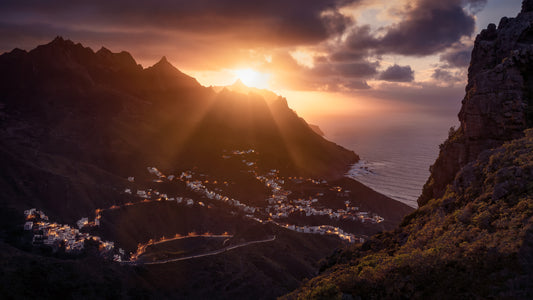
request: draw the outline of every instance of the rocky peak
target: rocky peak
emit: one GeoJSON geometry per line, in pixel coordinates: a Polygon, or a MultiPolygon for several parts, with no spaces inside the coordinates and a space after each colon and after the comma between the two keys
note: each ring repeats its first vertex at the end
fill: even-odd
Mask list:
{"type": "Polygon", "coordinates": [[[457,131],[451,131],[448,140],[442,145],[439,157],[431,169],[431,175],[418,202],[421,207],[431,198],[437,198],[443,195],[447,185],[453,180],[457,172],[468,163],[476,159],[480,153],[485,150],[497,147],[509,140],[523,136],[523,131],[533,125],[533,14],[525,13],[533,9],[533,0],[523,1],[522,12],[515,18],[503,18],[498,26],[491,24],[477,36],[472,54],[465,97],[462,102],[462,107],[459,114],[460,126],[457,131]]]}
{"type": "Polygon", "coordinates": [[[164,64],[170,64],[167,59],[166,56],[162,56],[159,62],[157,63],[164,64]]]}
{"type": "Polygon", "coordinates": [[[155,64],[151,67],[149,69],[167,73],[173,73],[177,72],[181,73],[178,69],[173,66],[167,59],[166,56],[162,56],[160,60],[155,64]]]}
{"type": "Polygon", "coordinates": [[[137,71],[143,70],[141,66],[137,64],[135,60],[129,52],[123,51],[119,53],[113,53],[108,49],[103,47],[95,53],[99,59],[100,65],[113,70],[139,70],[137,71]]]}
{"type": "Polygon", "coordinates": [[[524,0],[522,4],[522,8],[521,12],[524,13],[530,12],[533,11],[533,0],[524,0]]]}
{"type": "Polygon", "coordinates": [[[88,50],[91,52],[93,52],[90,48],[86,47],[88,48],[83,47],[80,43],[76,44],[67,38],[66,41],[63,37],[59,36],[56,37],[56,38],[46,45],[40,46],[36,49],[44,49],[48,51],[74,52],[79,52],[83,50],[88,50]]]}
{"type": "Polygon", "coordinates": [[[58,46],[62,45],[73,44],[70,40],[66,40],[61,36],[57,36],[47,45],[53,45],[58,46]]]}
{"type": "Polygon", "coordinates": [[[92,62],[94,55],[93,49],[85,47],[79,43],[76,44],[70,40],[64,38],[58,35],[54,40],[47,44],[39,46],[28,53],[30,58],[39,65],[54,69],[78,69],[83,65],[92,62]]]}
{"type": "Polygon", "coordinates": [[[167,60],[166,56],[163,56],[157,63],[150,67],[145,70],[147,74],[152,77],[157,79],[158,85],[166,86],[166,88],[173,87],[200,87],[200,84],[193,78],[185,74],[175,67],[167,60]]]}
{"type": "Polygon", "coordinates": [[[236,80],[231,86],[231,87],[236,88],[243,88],[245,89],[249,87],[247,86],[242,82],[240,78],[236,80]]]}
{"type": "Polygon", "coordinates": [[[102,46],[96,53],[98,55],[106,57],[112,56],[113,54],[110,50],[105,47],[102,46]]]}

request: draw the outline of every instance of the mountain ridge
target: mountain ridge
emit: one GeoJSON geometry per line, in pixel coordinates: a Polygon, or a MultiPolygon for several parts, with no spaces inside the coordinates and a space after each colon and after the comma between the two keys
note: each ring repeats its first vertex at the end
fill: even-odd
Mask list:
{"type": "MultiPolygon", "coordinates": [[[[87,186],[106,186],[106,180],[118,182],[131,175],[140,176],[146,166],[155,165],[165,169],[179,165],[183,168],[206,167],[221,156],[223,150],[256,148],[262,152],[266,161],[283,170],[295,170],[297,162],[289,150],[301,154],[306,163],[300,165],[310,171],[339,176],[348,165],[359,158],[354,153],[319,137],[288,106],[286,100],[280,98],[269,105],[261,105],[262,99],[231,93],[218,95],[175,68],[165,58],[150,68],[142,69],[127,52],[115,53],[102,49],[96,52],[79,44],[58,37],[51,42],[30,51],[16,50],[0,55],[1,125],[2,151],[10,154],[3,157],[19,157],[4,163],[11,166],[19,160],[25,167],[19,170],[53,170],[50,160],[61,166],[66,161],[93,174],[109,174],[100,178],[90,178],[86,188],[74,182],[76,170],[64,167],[60,172],[81,200],[79,210],[92,210],[112,201],[109,193],[99,188],[88,191],[87,186]],[[209,135],[217,136],[217,144],[209,135]],[[282,132],[278,124],[285,124],[282,132]],[[237,116],[229,118],[224,113],[237,116]],[[136,168],[131,161],[139,163],[136,168]],[[316,150],[307,151],[308,146],[316,150]]],[[[2,185],[13,200],[4,198],[2,202],[28,208],[27,203],[40,196],[54,203],[55,209],[48,210],[52,216],[58,207],[53,190],[61,188],[57,183],[49,182],[45,191],[31,171],[27,174],[29,186],[13,184],[6,173],[2,185]],[[22,191],[21,195],[16,194],[16,189],[22,191]]],[[[75,210],[66,214],[60,209],[69,220],[81,214],[75,210]]],[[[67,203],[75,200],[68,198],[67,203]]]]}

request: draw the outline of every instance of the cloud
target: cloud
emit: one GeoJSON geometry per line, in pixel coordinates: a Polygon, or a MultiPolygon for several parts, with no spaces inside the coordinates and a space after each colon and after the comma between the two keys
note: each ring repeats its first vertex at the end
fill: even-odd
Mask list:
{"type": "Polygon", "coordinates": [[[379,62],[358,61],[339,63],[322,56],[315,60],[313,68],[300,65],[296,61],[288,52],[279,51],[272,57],[271,62],[264,64],[261,69],[266,72],[272,72],[277,74],[277,85],[286,88],[290,87],[297,90],[343,91],[366,89],[370,88],[366,80],[374,77],[378,74],[379,62]]]}
{"type": "Polygon", "coordinates": [[[355,80],[357,81],[352,81],[343,83],[342,87],[346,90],[364,90],[372,88],[366,83],[368,82],[364,81],[359,81],[355,80]]]}
{"type": "Polygon", "coordinates": [[[359,62],[341,63],[332,65],[334,69],[336,75],[349,78],[368,78],[373,76],[378,73],[377,69],[379,66],[379,62],[357,61],[359,62]]]}
{"type": "Polygon", "coordinates": [[[450,70],[441,68],[436,68],[431,76],[433,80],[434,79],[439,86],[464,86],[466,83],[466,76],[467,78],[466,70],[459,70],[455,69],[455,71],[450,70]]]}
{"type": "Polygon", "coordinates": [[[408,7],[403,13],[403,20],[380,30],[385,33],[378,37],[372,34],[369,26],[360,26],[353,29],[347,39],[347,44],[351,49],[359,51],[363,50],[372,51],[379,54],[398,54],[412,56],[423,56],[438,53],[460,41],[464,37],[470,37],[475,29],[475,16],[463,7],[480,7],[487,1],[483,0],[450,0],[446,1],[436,0],[420,0],[408,7]]]}
{"type": "Polygon", "coordinates": [[[386,81],[393,82],[412,82],[414,79],[414,72],[411,68],[410,66],[401,66],[394,64],[396,65],[391,66],[384,71],[380,74],[379,79],[386,81]]]}
{"type": "Polygon", "coordinates": [[[464,1],[467,7],[472,14],[476,14],[483,10],[485,7],[487,3],[487,0],[466,0],[464,1]]]}
{"type": "Polygon", "coordinates": [[[443,69],[435,69],[433,75],[432,73],[432,78],[436,80],[444,82],[455,81],[455,79],[451,72],[443,69]]]}
{"type": "Polygon", "coordinates": [[[351,31],[349,35],[346,40],[346,44],[350,50],[361,52],[367,52],[371,49],[380,48],[380,42],[377,38],[372,35],[371,31],[371,27],[368,25],[364,25],[362,26],[355,26],[351,31]]]}
{"type": "Polygon", "coordinates": [[[440,57],[440,61],[446,63],[448,67],[463,68],[468,67],[470,62],[473,45],[471,44],[467,45],[460,43],[450,48],[444,53],[440,57]]]}
{"type": "Polygon", "coordinates": [[[316,43],[343,32],[352,20],[339,13],[339,8],[358,0],[313,0],[301,1],[267,0],[259,1],[237,0],[197,0],[193,1],[185,0],[130,1],[126,0],[108,1],[98,0],[75,2],[65,0],[55,1],[41,1],[35,0],[19,1],[5,0],[0,3],[0,17],[5,23],[18,24],[31,24],[40,23],[66,28],[76,27],[99,32],[107,30],[129,32],[133,31],[154,32],[176,32],[198,34],[204,34],[210,37],[219,36],[234,40],[239,39],[240,43],[259,44],[294,45],[316,43]]]}

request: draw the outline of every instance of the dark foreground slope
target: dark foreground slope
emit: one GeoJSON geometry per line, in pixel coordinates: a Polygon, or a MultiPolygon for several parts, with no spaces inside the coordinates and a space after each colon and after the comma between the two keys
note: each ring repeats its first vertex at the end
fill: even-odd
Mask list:
{"type": "Polygon", "coordinates": [[[503,18],[498,28],[492,24],[477,37],[472,57],[466,96],[460,113],[461,127],[444,143],[439,157],[432,169],[431,176],[419,201],[420,208],[406,217],[396,230],[376,235],[369,241],[332,256],[323,266],[321,275],[309,281],[286,298],[319,299],[484,299],[490,298],[533,299],[533,129],[528,129],[533,123],[530,72],[532,68],[531,53],[531,25],[533,21],[533,1],[524,1],[522,12],[514,19],[503,18]]]}

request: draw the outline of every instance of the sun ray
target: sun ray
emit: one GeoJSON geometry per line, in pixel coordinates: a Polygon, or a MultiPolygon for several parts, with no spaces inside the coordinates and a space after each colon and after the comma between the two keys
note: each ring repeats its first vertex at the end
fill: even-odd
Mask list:
{"type": "Polygon", "coordinates": [[[253,87],[263,89],[269,88],[270,74],[264,73],[259,72],[250,68],[240,69],[234,70],[235,75],[248,87],[253,87]]]}

